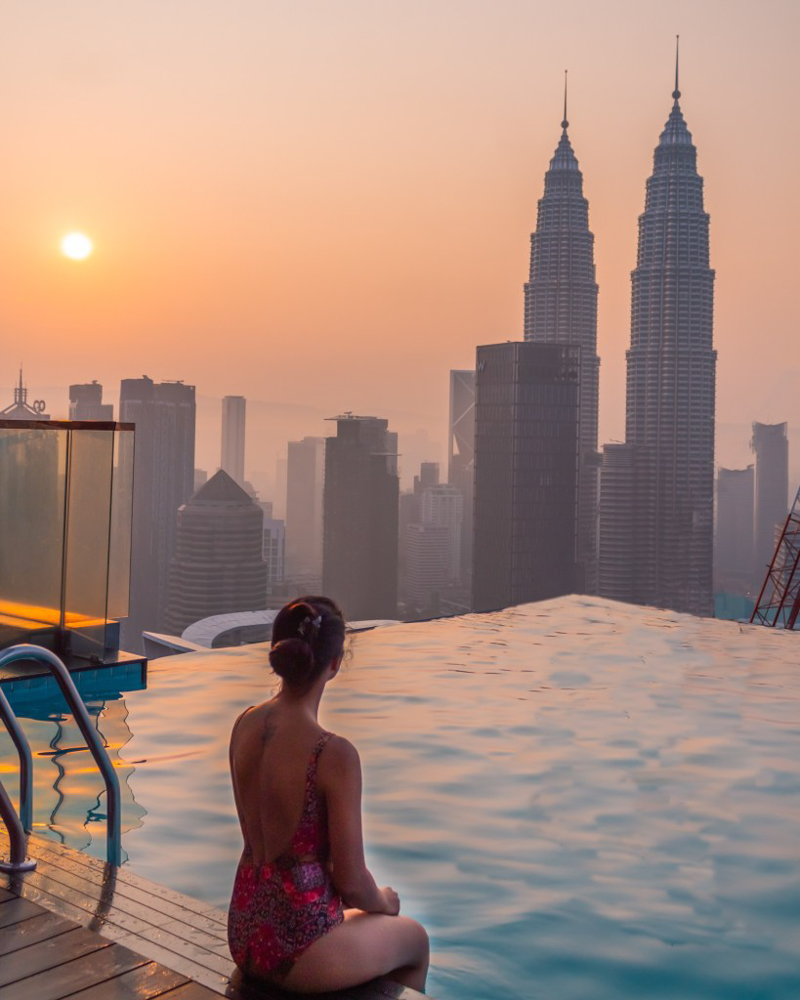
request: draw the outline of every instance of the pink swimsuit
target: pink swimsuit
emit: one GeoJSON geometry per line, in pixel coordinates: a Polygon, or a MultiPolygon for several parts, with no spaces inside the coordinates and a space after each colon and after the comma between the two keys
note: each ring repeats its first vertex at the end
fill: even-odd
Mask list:
{"type": "Polygon", "coordinates": [[[236,965],[246,973],[271,979],[287,975],[297,959],[311,944],[343,920],[343,903],[333,885],[328,869],[329,846],[325,803],[316,787],[316,770],[319,756],[332,734],[326,731],[313,748],[307,771],[304,803],[300,821],[288,850],[269,864],[253,865],[251,847],[246,843],[237,871],[228,917],[229,946],[236,965]]]}

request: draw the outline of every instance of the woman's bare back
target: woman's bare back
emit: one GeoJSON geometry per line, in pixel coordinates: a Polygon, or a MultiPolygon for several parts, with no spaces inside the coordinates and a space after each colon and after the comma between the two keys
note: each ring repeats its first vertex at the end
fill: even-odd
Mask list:
{"type": "Polygon", "coordinates": [[[231,737],[230,760],[235,800],[246,851],[256,865],[270,863],[288,850],[301,819],[305,798],[307,769],[312,753],[324,730],[304,714],[294,712],[273,700],[249,709],[238,719],[231,737]]]}

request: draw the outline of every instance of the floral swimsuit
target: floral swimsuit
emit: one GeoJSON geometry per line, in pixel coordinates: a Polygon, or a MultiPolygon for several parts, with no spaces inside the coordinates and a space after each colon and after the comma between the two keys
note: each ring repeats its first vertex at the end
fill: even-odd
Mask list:
{"type": "Polygon", "coordinates": [[[250,846],[246,845],[236,873],[228,920],[229,947],[236,965],[248,974],[273,979],[287,975],[300,955],[316,940],[343,921],[343,903],[333,885],[328,868],[329,845],[325,804],[316,786],[316,772],[319,756],[333,733],[325,732],[314,747],[307,769],[304,803],[300,821],[288,850],[270,863],[254,865],[250,846]]]}

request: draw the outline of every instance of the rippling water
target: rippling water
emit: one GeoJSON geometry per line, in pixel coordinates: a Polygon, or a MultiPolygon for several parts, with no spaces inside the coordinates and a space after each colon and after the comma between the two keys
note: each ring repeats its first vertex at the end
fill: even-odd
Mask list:
{"type": "MultiPolygon", "coordinates": [[[[355,637],[350,661],[325,696],[320,721],[357,743],[365,769],[365,824],[370,864],[379,880],[399,889],[404,910],[427,924],[434,945],[430,991],[441,1000],[681,998],[769,1000],[800,997],[800,636],[625,606],[590,598],[568,598],[491,614],[385,628],[355,637]]],[[[132,870],[219,905],[226,905],[240,846],[227,774],[227,738],[235,714],[271,693],[264,646],[162,659],[151,664],[147,689],[93,702],[99,727],[113,747],[126,789],[123,844],[132,870]]],[[[68,717],[38,710],[61,720],[22,721],[36,747],[35,819],[70,844],[103,856],[103,803],[98,778],[68,717]]],[[[0,735],[0,762],[5,780],[14,766],[8,739],[0,735]]]]}

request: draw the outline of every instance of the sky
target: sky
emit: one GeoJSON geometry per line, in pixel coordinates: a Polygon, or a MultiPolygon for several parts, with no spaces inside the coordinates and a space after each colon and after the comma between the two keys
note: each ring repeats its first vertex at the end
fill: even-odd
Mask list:
{"type": "Polygon", "coordinates": [[[599,283],[600,443],[624,438],[625,351],[630,338],[630,275],[653,149],[671,107],[675,33],[681,33],[681,106],[695,141],[711,225],[711,262],[716,271],[717,461],[728,466],[747,464],[751,421],[790,422],[792,475],[800,483],[800,304],[797,269],[800,62],[796,58],[800,5],[794,0],[573,1],[570,5],[514,0],[209,0],[0,0],[4,151],[0,183],[0,405],[4,405],[22,362],[32,398],[46,397],[52,416],[66,416],[66,385],[97,378],[116,404],[120,377],[179,378],[197,386],[199,405],[197,464],[213,471],[219,461],[219,398],[228,393],[249,397],[247,469],[267,483],[288,438],[331,433],[323,418],[345,411],[389,417],[399,436],[406,478],[421,459],[445,459],[449,369],[473,367],[475,345],[520,338],[530,239],[545,173],[560,133],[563,69],[570,69],[570,137],[584,175],[599,283]],[[96,251],[82,263],[62,257],[59,240],[72,229],[89,234],[96,251]]]}

